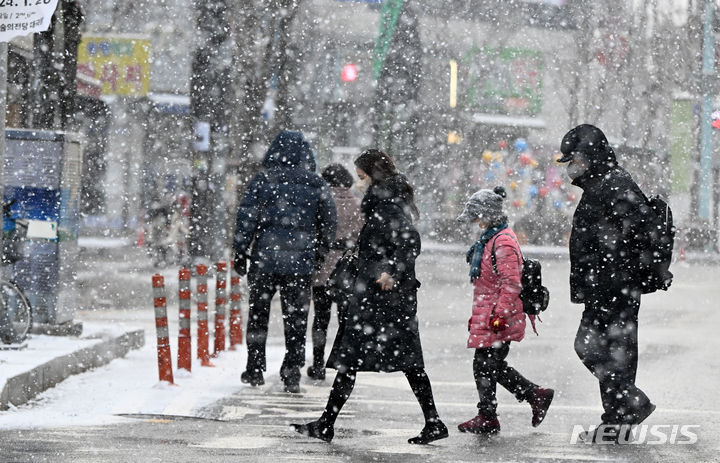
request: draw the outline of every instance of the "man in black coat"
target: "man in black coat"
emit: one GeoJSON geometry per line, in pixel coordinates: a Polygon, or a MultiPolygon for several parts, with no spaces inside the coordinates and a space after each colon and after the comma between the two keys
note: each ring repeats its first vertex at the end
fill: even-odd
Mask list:
{"type": "Polygon", "coordinates": [[[631,426],[642,422],[655,408],[648,398],[635,384],[638,355],[638,315],[642,285],[639,273],[641,252],[648,247],[649,228],[652,222],[646,198],[636,183],[622,167],[618,166],[615,154],[602,131],[593,125],[583,124],[571,130],[564,136],[561,146],[562,157],[557,161],[565,163],[573,184],[584,191],[574,214],[569,246],[570,254],[570,284],[571,302],[585,305],[575,343],[575,349],[582,362],[599,380],[603,408],[602,423],[619,432],[621,424],[631,426]]]}
{"type": "Polygon", "coordinates": [[[233,245],[235,270],[242,276],[247,272],[247,258],[251,259],[248,277],[249,292],[249,314],[246,334],[248,353],[247,369],[241,376],[241,380],[254,386],[264,384],[263,372],[266,368],[265,349],[271,300],[279,287],[281,295],[286,351],[280,374],[287,392],[299,392],[300,370],[305,360],[306,328],[313,270],[322,264],[323,259],[335,237],[337,220],[335,206],[326,182],[314,172],[316,167],[313,152],[301,133],[296,131],[283,131],[274,139],[263,160],[264,169],[251,180],[238,211],[233,245]]]}

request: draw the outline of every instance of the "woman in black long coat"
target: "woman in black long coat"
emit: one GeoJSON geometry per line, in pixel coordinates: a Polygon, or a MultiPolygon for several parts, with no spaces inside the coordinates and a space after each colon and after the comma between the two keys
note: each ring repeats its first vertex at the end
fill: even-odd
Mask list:
{"type": "Polygon", "coordinates": [[[448,430],[439,418],[434,402],[430,381],[425,371],[417,318],[417,289],[420,285],[415,276],[415,260],[420,252],[420,237],[412,223],[412,214],[417,215],[413,189],[405,177],[397,171],[391,158],[381,151],[372,149],[362,153],[355,161],[360,184],[369,184],[360,208],[366,219],[358,240],[358,272],[354,293],[350,298],[346,316],[339,329],[326,367],[338,370],[325,410],[319,420],[303,425],[292,425],[297,432],[329,442],[334,437],[334,423],[340,411],[352,392],[357,371],[385,372],[403,371],[424,413],[425,425],[419,435],[408,440],[412,444],[425,444],[448,436],[448,430]]]}

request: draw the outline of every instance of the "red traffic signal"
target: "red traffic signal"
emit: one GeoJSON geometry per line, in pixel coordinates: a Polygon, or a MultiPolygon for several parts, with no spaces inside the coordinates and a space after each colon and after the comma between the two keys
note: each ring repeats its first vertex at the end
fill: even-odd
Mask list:
{"type": "Polygon", "coordinates": [[[344,64],[341,74],[341,80],[344,82],[352,82],[356,80],[358,76],[358,72],[356,64],[344,64]]]}

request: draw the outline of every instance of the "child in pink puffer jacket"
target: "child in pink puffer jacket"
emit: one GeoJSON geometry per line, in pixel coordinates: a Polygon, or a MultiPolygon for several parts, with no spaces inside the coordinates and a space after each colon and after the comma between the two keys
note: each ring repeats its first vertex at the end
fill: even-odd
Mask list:
{"type": "Polygon", "coordinates": [[[503,212],[503,203],[506,193],[502,187],[497,187],[493,190],[485,189],[474,192],[457,221],[477,223],[482,233],[467,253],[467,261],[470,265],[470,279],[474,286],[473,295],[472,315],[468,322],[469,336],[466,347],[475,349],[473,369],[476,384],[480,398],[477,416],[459,425],[459,431],[483,434],[495,434],[501,429],[497,418],[496,383],[500,384],[516,396],[519,401],[527,401],[533,410],[532,425],[537,427],[544,418],[554,395],[554,390],[540,387],[525,378],[505,361],[509,351],[511,341],[521,341],[524,337],[526,323],[521,298],[522,254],[515,233],[507,226],[507,217],[503,212]]]}

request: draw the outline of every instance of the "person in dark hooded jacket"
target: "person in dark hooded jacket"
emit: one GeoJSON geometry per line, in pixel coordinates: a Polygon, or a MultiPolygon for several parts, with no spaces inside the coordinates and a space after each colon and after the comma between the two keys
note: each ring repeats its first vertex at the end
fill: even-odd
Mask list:
{"type": "Polygon", "coordinates": [[[285,336],[286,351],[280,374],[287,392],[299,392],[300,368],[304,365],[307,317],[311,293],[312,272],[319,267],[335,238],[336,222],[336,210],[327,184],[315,171],[316,167],[313,152],[300,131],[281,131],[269,147],[262,164],[264,169],[251,180],[237,212],[236,229],[233,242],[234,268],[241,276],[246,274],[248,257],[250,261],[248,277],[249,293],[249,313],[246,338],[248,352],[247,369],[241,376],[242,382],[257,385],[264,384],[263,372],[266,368],[265,350],[271,299],[280,288],[285,336]]]}
{"type": "Polygon", "coordinates": [[[333,438],[335,420],[353,390],[357,373],[361,371],[384,372],[403,371],[421,407],[426,424],[419,435],[408,440],[412,444],[425,444],[448,436],[448,429],[439,418],[435,405],[430,381],[425,371],[417,318],[417,290],[419,283],[415,276],[415,261],[420,252],[420,237],[413,225],[411,216],[418,213],[414,203],[414,192],[406,177],[397,171],[391,158],[379,150],[371,149],[363,152],[355,161],[360,184],[368,187],[360,207],[366,220],[358,239],[358,275],[327,364],[338,371],[325,410],[319,420],[306,424],[292,424],[297,432],[329,442],[333,438]]]}
{"type": "MultiPolygon", "coordinates": [[[[585,305],[575,342],[575,350],[582,362],[598,378],[603,408],[602,423],[598,430],[619,433],[623,425],[627,428],[643,421],[655,408],[646,395],[635,384],[638,356],[638,315],[643,282],[639,275],[641,250],[648,248],[649,228],[653,222],[646,198],[628,172],[618,165],[615,154],[602,131],[595,126],[584,124],[571,129],[564,137],[561,144],[562,157],[557,162],[565,163],[573,185],[580,187],[583,193],[573,217],[569,246],[570,254],[570,284],[571,302],[585,305]]],[[[596,433],[585,437],[592,439],[601,434],[596,433]]]]}

